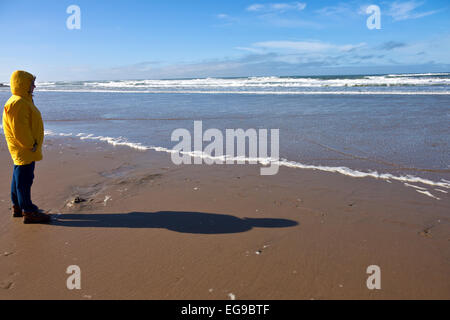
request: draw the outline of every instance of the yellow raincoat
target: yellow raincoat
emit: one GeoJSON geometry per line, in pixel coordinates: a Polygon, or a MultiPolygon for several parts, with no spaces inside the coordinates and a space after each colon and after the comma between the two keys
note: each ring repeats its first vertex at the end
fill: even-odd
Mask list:
{"type": "Polygon", "coordinates": [[[42,146],[44,138],[44,126],[40,112],[34,104],[30,91],[31,85],[35,78],[32,74],[24,71],[16,71],[12,74],[10,84],[12,95],[5,105],[3,112],[3,129],[10,153],[15,165],[27,165],[33,162],[42,160],[42,146]],[[37,146],[36,151],[32,150],[36,142],[37,146]]]}

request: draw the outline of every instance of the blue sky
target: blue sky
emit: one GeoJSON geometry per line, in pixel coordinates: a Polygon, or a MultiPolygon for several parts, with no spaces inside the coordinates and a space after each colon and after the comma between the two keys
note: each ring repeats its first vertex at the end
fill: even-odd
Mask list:
{"type": "Polygon", "coordinates": [[[135,0],[122,1],[62,0],[48,1],[0,0],[0,33],[1,39],[0,82],[8,82],[11,72],[17,69],[25,69],[37,75],[40,81],[57,80],[91,80],[177,78],[233,76],[304,75],[416,72],[450,72],[450,4],[447,0],[367,1],[320,1],[316,0],[288,1],[251,1],[181,0],[177,1],[135,0]],[[74,4],[81,8],[81,30],[70,30],[66,27],[67,7],[74,4]],[[365,13],[366,6],[374,4],[381,8],[381,30],[368,30],[366,22],[370,15],[365,13]]]}

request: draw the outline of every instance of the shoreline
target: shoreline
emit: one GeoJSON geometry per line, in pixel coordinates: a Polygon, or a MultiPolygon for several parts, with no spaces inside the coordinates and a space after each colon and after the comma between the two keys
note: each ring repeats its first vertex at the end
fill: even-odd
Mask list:
{"type": "Polygon", "coordinates": [[[347,177],[339,174],[281,167],[278,176],[261,177],[257,165],[210,166],[204,165],[176,166],[171,163],[169,155],[151,151],[136,151],[124,146],[111,146],[104,142],[82,141],[68,137],[46,137],[43,161],[37,164],[35,183],[32,190],[34,202],[53,215],[52,225],[27,226],[9,216],[9,183],[12,164],[3,138],[0,144],[2,167],[0,193],[0,205],[4,213],[0,219],[0,299],[225,299],[232,293],[238,299],[450,299],[450,293],[450,215],[450,196],[440,192],[438,201],[396,181],[389,183],[375,179],[347,177]],[[66,267],[78,264],[82,271],[82,290],[69,291],[66,287],[66,267]],[[379,265],[382,273],[382,290],[369,291],[366,286],[366,268],[371,265],[379,265]],[[77,196],[86,201],[71,203],[77,196]]]}
{"type": "MultiPolygon", "coordinates": [[[[296,169],[310,170],[322,172],[336,173],[353,178],[371,178],[391,183],[391,180],[402,182],[406,187],[414,187],[419,190],[429,192],[429,191],[447,193],[437,189],[429,190],[426,188],[439,188],[450,189],[450,181],[443,178],[437,181],[430,177],[412,175],[411,173],[400,174],[399,172],[395,173],[384,172],[380,170],[353,168],[343,165],[339,166],[306,164],[282,158],[275,160],[269,157],[262,158],[251,159],[257,161],[259,166],[265,166],[274,165],[296,169]],[[419,183],[423,187],[411,185],[411,183],[419,183]]],[[[160,153],[172,154],[172,150],[164,147],[160,147],[150,146],[135,142],[131,142],[123,138],[117,138],[105,136],[96,136],[92,134],[78,133],[80,134],[66,133],[55,133],[51,130],[46,132],[46,136],[57,138],[73,138],[88,142],[102,142],[115,147],[120,146],[124,146],[136,151],[154,151],[160,153]]],[[[440,174],[449,174],[450,170],[440,169],[423,169],[411,167],[413,168],[401,168],[401,170],[406,170],[412,172],[440,174]]],[[[217,157],[206,155],[199,155],[192,151],[191,152],[185,151],[180,154],[189,156],[193,159],[198,158],[211,160],[215,160],[219,159],[226,163],[226,156],[217,157]]],[[[234,161],[241,160],[237,157],[232,157],[234,161]]],[[[432,198],[436,197],[426,194],[432,198]]],[[[244,160],[249,161],[248,157],[244,160]]],[[[201,164],[206,166],[206,163],[201,164]]]]}

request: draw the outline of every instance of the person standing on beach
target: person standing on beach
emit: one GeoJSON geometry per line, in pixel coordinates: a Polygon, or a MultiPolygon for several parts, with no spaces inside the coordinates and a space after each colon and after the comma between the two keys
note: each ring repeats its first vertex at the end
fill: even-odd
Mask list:
{"type": "Polygon", "coordinates": [[[5,105],[3,112],[3,128],[9,151],[13,160],[14,164],[11,187],[11,198],[13,205],[13,217],[23,217],[24,224],[35,223],[46,223],[50,222],[50,216],[40,211],[38,207],[32,203],[31,196],[31,187],[33,183],[34,176],[35,162],[42,160],[42,146],[44,138],[44,126],[40,112],[34,104],[33,97],[33,93],[35,86],[35,76],[25,71],[16,71],[12,74],[10,84],[12,95],[5,105]]]}

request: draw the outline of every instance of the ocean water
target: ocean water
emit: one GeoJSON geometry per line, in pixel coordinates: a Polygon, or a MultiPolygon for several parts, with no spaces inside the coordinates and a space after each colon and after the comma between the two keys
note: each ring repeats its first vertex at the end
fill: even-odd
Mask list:
{"type": "MultiPolygon", "coordinates": [[[[139,80],[68,82],[54,82],[38,83],[34,99],[44,118],[47,135],[70,135],[84,140],[101,139],[107,143],[127,145],[131,148],[142,149],[152,148],[167,153],[176,143],[170,141],[172,131],[181,127],[193,131],[194,120],[203,120],[203,130],[211,128],[224,129],[280,129],[280,150],[281,164],[293,167],[337,172],[355,177],[370,176],[387,180],[399,180],[408,183],[420,182],[446,190],[450,188],[450,73],[433,74],[381,75],[322,77],[260,77],[223,79],[139,80]]],[[[0,104],[4,104],[10,95],[9,88],[0,88],[0,104]]]]}

